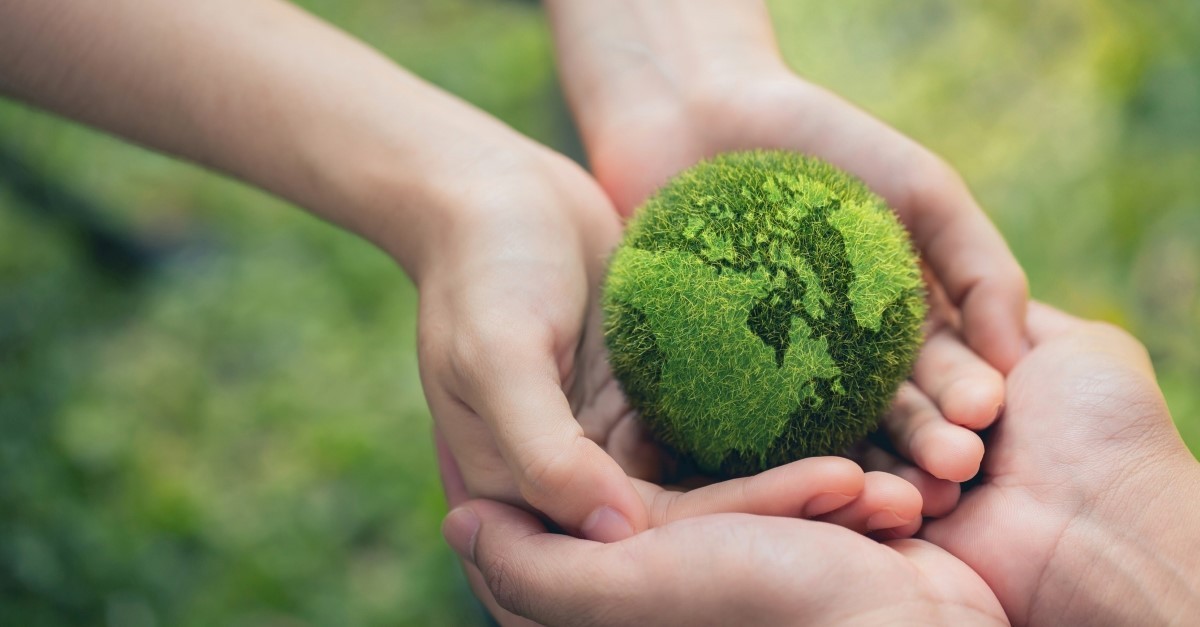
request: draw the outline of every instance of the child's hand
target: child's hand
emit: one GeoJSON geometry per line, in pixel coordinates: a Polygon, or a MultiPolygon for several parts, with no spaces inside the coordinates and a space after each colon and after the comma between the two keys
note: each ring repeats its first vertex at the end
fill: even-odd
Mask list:
{"type": "Polygon", "coordinates": [[[597,292],[609,253],[622,234],[618,216],[590,178],[570,161],[540,149],[529,151],[519,144],[501,158],[485,157],[445,191],[446,207],[431,208],[452,218],[416,268],[420,294],[419,346],[422,381],[438,430],[459,466],[468,494],[535,507],[573,534],[601,541],[619,540],[647,527],[647,515],[637,491],[622,469],[586,431],[588,415],[615,410],[613,406],[579,405],[579,391],[598,384],[615,386],[606,377],[598,324],[597,292]]]}

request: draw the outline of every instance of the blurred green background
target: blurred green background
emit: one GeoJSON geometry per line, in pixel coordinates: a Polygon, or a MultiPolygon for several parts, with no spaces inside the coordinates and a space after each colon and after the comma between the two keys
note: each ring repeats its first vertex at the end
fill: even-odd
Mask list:
{"type": "MultiPolygon", "coordinates": [[[[10,103],[0,103],[0,623],[7,625],[459,625],[481,620],[437,531],[445,506],[438,486],[414,355],[415,293],[391,260],[360,242],[248,188],[10,103]]],[[[839,92],[946,156],[964,174],[1030,274],[1034,295],[1079,314],[1124,325],[1149,345],[1176,419],[1194,451],[1200,447],[1200,3],[1190,0],[1055,0],[1036,3],[856,0],[840,2],[773,2],[781,46],[800,73],[839,92]]],[[[536,4],[477,0],[304,0],[301,4],[372,44],[407,67],[551,146],[579,154],[557,90],[547,26],[536,4]]]]}

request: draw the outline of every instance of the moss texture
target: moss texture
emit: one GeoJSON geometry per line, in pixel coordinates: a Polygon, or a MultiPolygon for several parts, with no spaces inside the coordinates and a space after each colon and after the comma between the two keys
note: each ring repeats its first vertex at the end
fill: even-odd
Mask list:
{"type": "Polygon", "coordinates": [[[750,474],[803,457],[840,453],[873,429],[899,384],[908,376],[918,349],[926,304],[918,263],[906,233],[886,204],[857,179],[824,162],[794,153],[757,151],[721,155],[683,172],[652,197],[636,214],[612,260],[604,291],[605,331],[614,372],[643,419],[661,441],[708,473],[729,476],[750,474]]]}

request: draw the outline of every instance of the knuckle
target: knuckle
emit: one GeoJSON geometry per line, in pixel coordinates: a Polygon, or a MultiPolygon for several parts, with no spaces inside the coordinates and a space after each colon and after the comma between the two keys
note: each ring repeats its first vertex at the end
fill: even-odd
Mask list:
{"type": "Polygon", "coordinates": [[[501,553],[491,558],[481,569],[487,588],[497,603],[505,609],[520,616],[526,616],[529,609],[528,599],[516,582],[517,570],[511,556],[501,553]]]}
{"type": "Polygon", "coordinates": [[[574,446],[551,446],[536,446],[537,452],[529,456],[521,462],[519,483],[522,495],[535,507],[540,506],[541,502],[563,492],[569,485],[575,466],[572,454],[574,446]]]}
{"type": "Polygon", "coordinates": [[[909,421],[904,446],[910,451],[918,450],[929,443],[929,438],[936,435],[937,429],[944,420],[939,412],[930,408],[923,408],[914,414],[909,421]]]}
{"type": "Polygon", "coordinates": [[[477,383],[501,361],[518,346],[514,340],[515,334],[504,325],[482,322],[464,325],[454,331],[449,340],[448,359],[452,372],[459,381],[470,383],[477,383]]]}

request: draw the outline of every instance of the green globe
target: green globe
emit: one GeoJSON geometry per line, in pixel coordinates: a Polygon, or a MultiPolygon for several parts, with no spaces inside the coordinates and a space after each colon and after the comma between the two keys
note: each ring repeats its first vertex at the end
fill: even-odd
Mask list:
{"type": "Polygon", "coordinates": [[[604,289],[605,334],[614,373],[643,420],[660,441],[707,473],[726,476],[748,475],[804,457],[841,453],[872,430],[901,382],[908,376],[919,348],[926,307],[920,270],[909,237],[885,203],[859,180],[822,161],[786,151],[725,153],[679,174],[639,209],[612,259],[604,289]]]}

